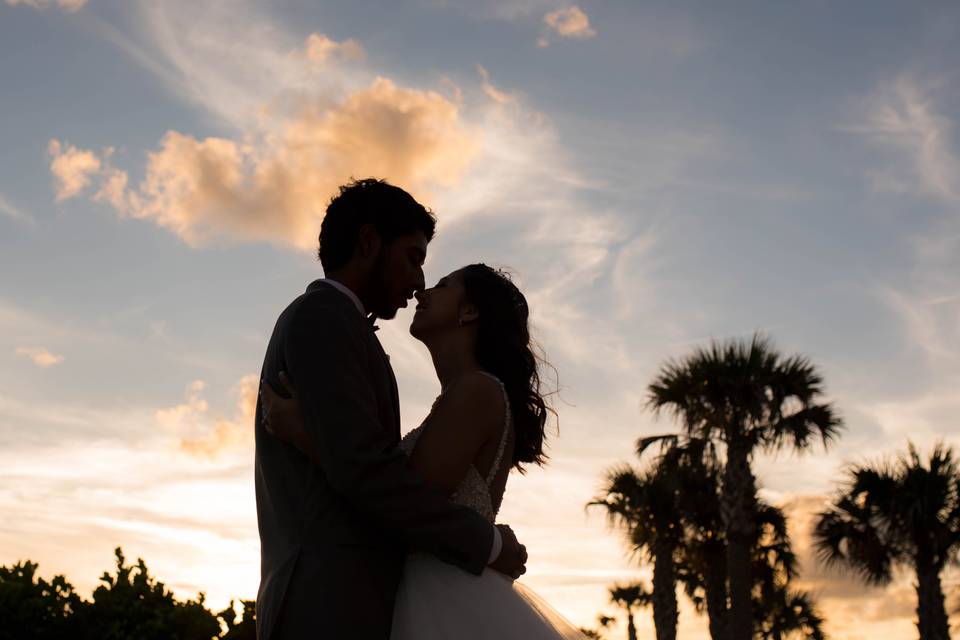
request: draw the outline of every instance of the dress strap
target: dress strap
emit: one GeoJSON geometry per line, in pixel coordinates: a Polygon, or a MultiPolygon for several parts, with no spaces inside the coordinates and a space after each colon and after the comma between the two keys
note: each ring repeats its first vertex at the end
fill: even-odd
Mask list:
{"type": "Polygon", "coordinates": [[[510,428],[512,423],[509,399],[505,386],[501,380],[492,374],[485,371],[478,372],[496,381],[499,385],[503,394],[505,413],[504,423],[500,440],[495,457],[485,480],[488,487],[491,485],[499,470],[505,450],[510,428]]]}

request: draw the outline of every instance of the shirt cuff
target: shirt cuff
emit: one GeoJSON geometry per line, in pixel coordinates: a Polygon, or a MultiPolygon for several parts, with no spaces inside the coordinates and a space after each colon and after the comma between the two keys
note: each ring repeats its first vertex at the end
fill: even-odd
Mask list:
{"type": "Polygon", "coordinates": [[[502,550],[503,543],[501,534],[498,528],[494,525],[494,533],[492,546],[488,562],[488,565],[496,561],[502,550]]]}

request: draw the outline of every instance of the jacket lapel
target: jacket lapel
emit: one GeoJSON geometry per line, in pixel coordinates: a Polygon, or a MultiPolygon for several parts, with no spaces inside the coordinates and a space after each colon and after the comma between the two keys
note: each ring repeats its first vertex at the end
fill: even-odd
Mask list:
{"type": "Polygon", "coordinates": [[[401,436],[400,419],[400,410],[398,384],[390,362],[390,358],[386,353],[375,333],[372,336],[383,359],[384,364],[387,370],[390,382],[390,389],[394,418],[394,430],[396,439],[399,441],[401,436]]]}
{"type": "MultiPolygon", "coordinates": [[[[376,335],[377,328],[369,318],[363,316],[352,302],[344,294],[343,299],[353,309],[357,312],[357,316],[362,319],[363,324],[370,329],[371,335],[383,360],[383,362],[387,370],[390,382],[390,389],[392,404],[394,411],[394,422],[393,427],[396,439],[399,442],[401,434],[401,429],[399,395],[398,386],[394,372],[390,363],[390,359],[376,335]]],[[[307,292],[322,288],[337,289],[334,286],[322,280],[316,280],[307,287],[307,292]]]]}

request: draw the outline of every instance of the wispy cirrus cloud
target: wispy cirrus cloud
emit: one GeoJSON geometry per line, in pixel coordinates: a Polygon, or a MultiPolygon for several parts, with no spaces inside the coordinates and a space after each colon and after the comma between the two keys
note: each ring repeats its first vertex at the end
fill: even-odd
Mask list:
{"type": "Polygon", "coordinates": [[[926,81],[909,74],[902,74],[884,85],[866,101],[864,123],[846,128],[862,135],[872,142],[893,152],[890,165],[871,170],[870,176],[873,187],[882,191],[907,192],[934,196],[950,201],[960,200],[960,159],[957,154],[953,137],[954,123],[942,110],[937,101],[937,92],[945,87],[944,80],[926,81]]]}
{"type": "Polygon", "coordinates": [[[54,6],[68,12],[73,12],[77,11],[87,4],[88,0],[5,0],[6,4],[12,6],[16,6],[21,5],[40,10],[47,9],[54,6]]]}
{"type": "Polygon", "coordinates": [[[32,222],[33,218],[26,212],[14,204],[0,192],[0,213],[14,220],[21,222],[32,222]]]}
{"type": "Polygon", "coordinates": [[[53,353],[47,349],[42,347],[19,347],[14,350],[16,355],[30,359],[36,366],[43,368],[48,368],[56,365],[62,363],[65,359],[63,355],[53,353]]]}

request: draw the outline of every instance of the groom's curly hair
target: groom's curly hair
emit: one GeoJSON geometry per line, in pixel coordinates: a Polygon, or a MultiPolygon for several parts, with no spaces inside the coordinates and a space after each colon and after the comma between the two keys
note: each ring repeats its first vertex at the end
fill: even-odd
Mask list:
{"type": "Polygon", "coordinates": [[[467,298],[478,307],[479,317],[475,354],[481,367],[501,380],[505,386],[510,406],[516,438],[512,463],[522,473],[524,463],[543,464],[546,460],[545,445],[547,416],[554,411],[546,403],[540,377],[541,365],[549,366],[542,356],[538,357],[538,348],[531,337],[529,327],[529,308],[525,297],[506,272],[481,264],[472,264],[460,269],[467,298]]]}
{"type": "Polygon", "coordinates": [[[339,188],[339,193],[333,197],[327,207],[319,235],[318,257],[326,274],[347,264],[352,256],[358,239],[361,227],[366,224],[373,224],[385,244],[401,236],[420,231],[424,233],[429,243],[435,234],[436,218],[428,209],[414,199],[408,192],[381,179],[366,178],[351,181],[339,188]]]}

